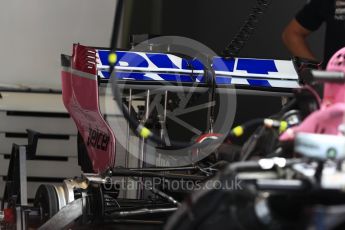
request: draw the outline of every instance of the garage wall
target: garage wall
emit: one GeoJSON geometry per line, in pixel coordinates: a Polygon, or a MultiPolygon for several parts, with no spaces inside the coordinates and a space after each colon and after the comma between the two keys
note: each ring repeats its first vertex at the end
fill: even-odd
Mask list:
{"type": "Polygon", "coordinates": [[[53,87],[60,87],[60,54],[64,53],[71,54],[72,43],[79,43],[96,46],[109,46],[110,39],[115,8],[115,0],[104,0],[100,1],[90,0],[11,0],[9,1],[0,1],[0,84],[12,84],[33,85],[53,87]]]}
{"type": "MultiPolygon", "coordinates": [[[[222,51],[239,29],[255,4],[256,0],[170,0],[150,0],[140,1],[132,0],[134,3],[130,33],[148,33],[168,35],[177,35],[189,37],[204,43],[218,53],[222,51]],[[156,19],[159,14],[163,20],[158,24],[156,19]],[[156,13],[152,14],[153,9],[157,10],[161,9],[161,14],[156,13]]],[[[247,44],[240,55],[244,57],[278,58],[283,59],[289,59],[290,55],[282,43],[281,38],[281,34],[284,28],[297,12],[308,0],[291,0],[287,1],[275,0],[270,0],[272,2],[267,11],[262,17],[257,30],[255,34],[247,44]]],[[[311,36],[310,41],[312,48],[320,59],[322,58],[324,26],[321,30],[311,36]]]]}

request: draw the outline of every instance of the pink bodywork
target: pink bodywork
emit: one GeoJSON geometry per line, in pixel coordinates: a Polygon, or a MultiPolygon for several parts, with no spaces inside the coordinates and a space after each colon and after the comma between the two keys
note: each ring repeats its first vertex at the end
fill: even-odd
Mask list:
{"type": "MultiPolygon", "coordinates": [[[[344,122],[345,114],[345,83],[325,83],[324,90],[324,95],[321,106],[320,110],[313,113],[308,117],[298,126],[289,129],[281,135],[280,140],[285,141],[293,140],[297,133],[301,132],[308,133],[327,134],[334,135],[340,135],[339,126],[344,122]]],[[[338,72],[345,72],[345,48],[343,48],[334,55],[329,62],[327,67],[327,71],[338,72]]]]}
{"type": "Polygon", "coordinates": [[[70,68],[66,68],[62,70],[62,84],[63,102],[70,115],[74,121],[78,130],[82,137],[87,148],[88,154],[93,167],[94,172],[101,173],[114,166],[115,160],[115,138],[112,130],[104,119],[99,109],[99,101],[97,74],[96,53],[94,49],[75,44],[73,48],[72,62],[70,68]]]}

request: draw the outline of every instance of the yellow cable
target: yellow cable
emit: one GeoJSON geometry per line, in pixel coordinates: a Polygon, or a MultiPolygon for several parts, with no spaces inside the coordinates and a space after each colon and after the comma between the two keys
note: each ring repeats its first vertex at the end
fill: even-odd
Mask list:
{"type": "Polygon", "coordinates": [[[285,132],[288,128],[288,123],[285,121],[281,121],[280,123],[279,132],[281,133],[285,132]]]}
{"type": "Polygon", "coordinates": [[[139,132],[139,134],[142,138],[146,139],[150,137],[152,133],[151,132],[148,128],[144,127],[142,127],[139,132]]]}
{"type": "Polygon", "coordinates": [[[244,130],[242,126],[238,126],[236,127],[232,130],[232,131],[235,136],[238,137],[242,136],[244,132],[244,130]]]}

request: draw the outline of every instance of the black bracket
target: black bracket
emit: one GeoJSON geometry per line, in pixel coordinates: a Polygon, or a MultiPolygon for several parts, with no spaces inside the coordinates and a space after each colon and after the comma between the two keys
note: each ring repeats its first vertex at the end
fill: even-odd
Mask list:
{"type": "Polygon", "coordinates": [[[36,158],[36,154],[38,139],[41,134],[38,132],[31,130],[27,130],[28,138],[28,145],[21,145],[13,144],[10,159],[7,175],[5,187],[1,209],[4,209],[4,204],[7,203],[7,206],[14,208],[18,205],[27,205],[28,202],[27,197],[27,167],[26,160],[33,160],[36,158]]]}

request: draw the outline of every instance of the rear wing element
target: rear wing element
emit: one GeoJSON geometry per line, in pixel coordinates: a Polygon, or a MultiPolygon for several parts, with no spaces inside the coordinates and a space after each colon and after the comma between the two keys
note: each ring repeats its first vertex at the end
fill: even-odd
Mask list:
{"type": "MultiPolygon", "coordinates": [[[[142,81],[149,82],[169,82],[190,83],[197,82],[201,84],[207,82],[204,78],[204,66],[199,60],[195,59],[190,60],[171,54],[122,51],[117,51],[117,60],[116,64],[117,76],[118,80],[125,80],[133,83],[142,81]]],[[[258,59],[241,58],[231,59],[227,59],[220,57],[214,57],[212,61],[212,66],[215,72],[217,87],[233,85],[251,87],[262,87],[266,89],[273,88],[279,88],[288,89],[299,88],[299,77],[294,65],[293,61],[280,60],[258,59]]],[[[109,50],[99,49],[95,49],[97,61],[97,73],[101,79],[109,79],[109,64],[108,60],[109,50]]]]}
{"type": "Polygon", "coordinates": [[[72,57],[64,55],[62,55],[62,71],[61,75],[62,79],[62,86],[63,102],[70,115],[74,121],[81,136],[87,148],[88,154],[93,167],[94,172],[103,172],[111,167],[113,167],[115,162],[115,137],[113,131],[106,122],[100,112],[98,98],[98,86],[96,60],[96,53],[94,49],[89,48],[74,44],[72,57]]]}

